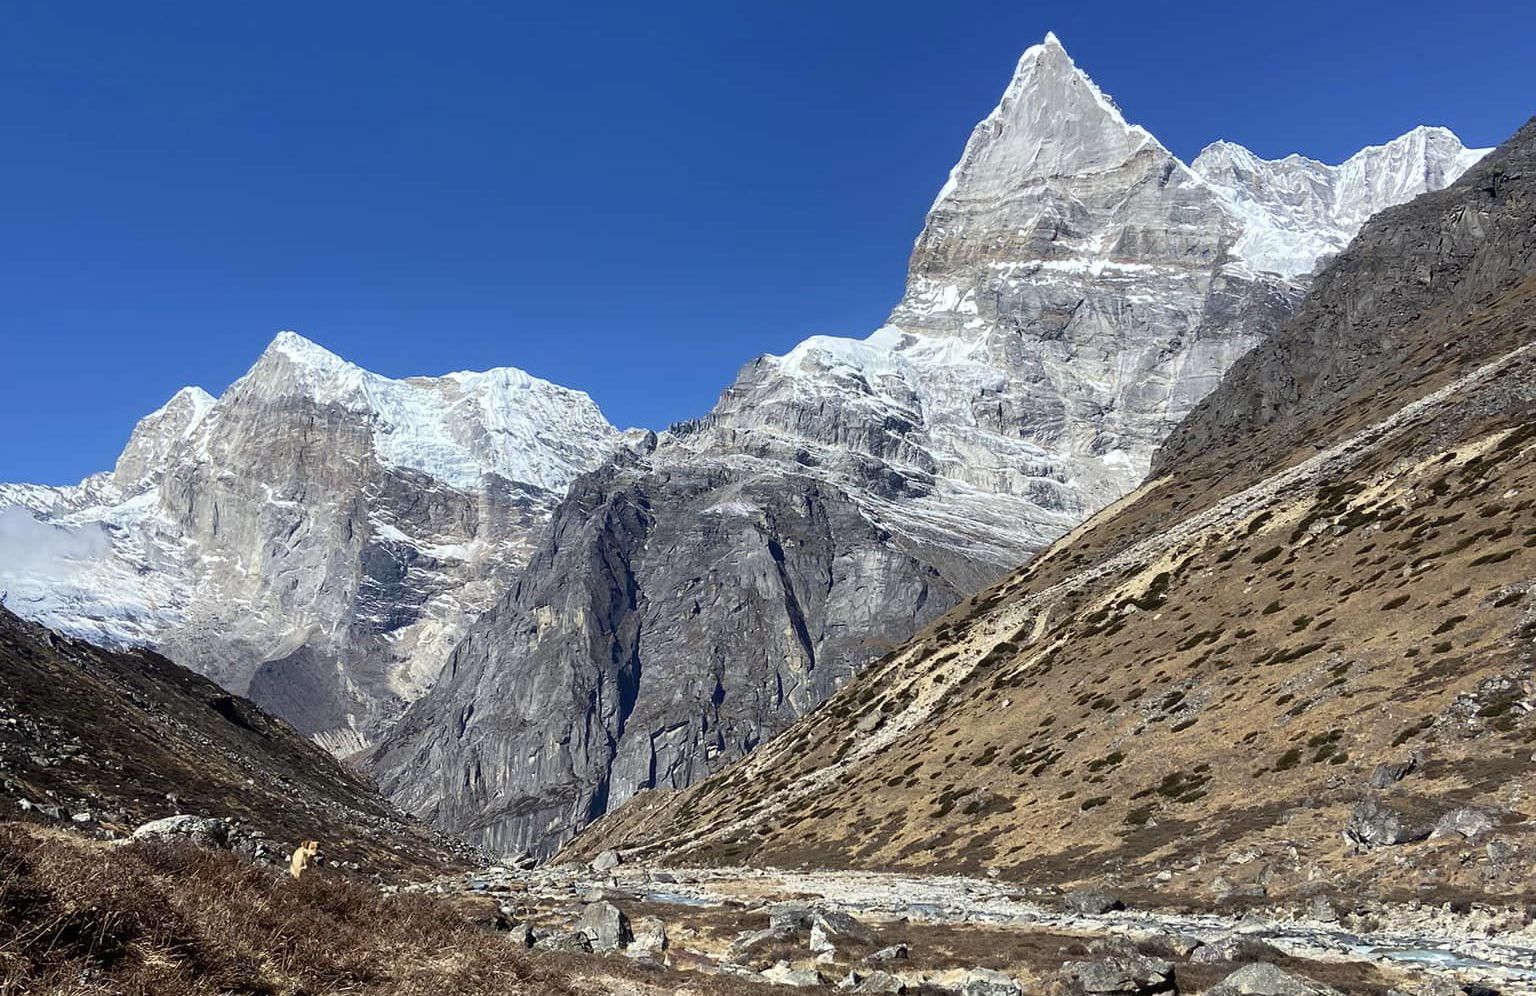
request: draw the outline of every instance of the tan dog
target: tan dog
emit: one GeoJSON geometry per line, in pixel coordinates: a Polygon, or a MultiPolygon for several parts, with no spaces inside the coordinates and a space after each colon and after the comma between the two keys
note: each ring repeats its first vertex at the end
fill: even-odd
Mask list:
{"type": "Polygon", "coordinates": [[[293,853],[290,864],[290,874],[297,881],[314,859],[318,852],[318,841],[312,840],[307,840],[302,842],[293,853]]]}

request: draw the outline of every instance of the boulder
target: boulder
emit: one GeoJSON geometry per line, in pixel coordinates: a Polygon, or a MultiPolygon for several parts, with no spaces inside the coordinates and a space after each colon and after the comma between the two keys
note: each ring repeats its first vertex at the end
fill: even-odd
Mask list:
{"type": "Polygon", "coordinates": [[[1243,966],[1206,991],[1206,996],[1344,996],[1336,990],[1285,971],[1271,964],[1258,962],[1243,966]]]}
{"type": "Polygon", "coordinates": [[[1436,839],[1457,836],[1471,840],[1487,834],[1494,828],[1494,821],[1484,813],[1474,809],[1462,808],[1447,813],[1439,819],[1430,837],[1436,839]]]}
{"type": "Polygon", "coordinates": [[[669,942],[664,921],[657,917],[647,916],[634,921],[632,925],[633,939],[630,944],[629,951],[637,956],[649,953],[660,953],[667,949],[669,942]]]}
{"type": "Polygon", "coordinates": [[[1247,899],[1258,899],[1267,897],[1267,888],[1261,881],[1247,881],[1235,882],[1219,874],[1210,883],[1209,890],[1217,900],[1247,899]]]}
{"type": "Polygon", "coordinates": [[[277,843],[258,831],[245,827],[237,825],[231,826],[228,837],[228,846],[234,853],[255,861],[270,863],[288,864],[292,854],[292,848],[277,843]]]}
{"type": "Polygon", "coordinates": [[[956,991],[962,996],[1017,996],[1024,991],[1017,981],[1003,972],[984,968],[974,968],[965,972],[957,979],[956,991]]]}
{"type": "Polygon", "coordinates": [[[134,830],[133,835],[134,840],[187,843],[207,849],[227,850],[230,845],[230,825],[227,820],[189,815],[178,815],[145,823],[134,830]]]}
{"type": "Polygon", "coordinates": [[[780,926],[776,927],[771,926],[764,929],[741,934],[732,943],[729,950],[729,956],[734,960],[739,960],[749,955],[757,948],[768,945],[794,942],[797,932],[792,928],[780,926]]]}
{"type": "Polygon", "coordinates": [[[760,977],[773,984],[799,987],[822,986],[827,980],[816,970],[794,968],[787,962],[781,961],[759,973],[760,977]]]}
{"type": "Polygon", "coordinates": [[[1197,964],[1232,963],[1246,961],[1257,961],[1281,956],[1281,952],[1265,942],[1257,939],[1240,935],[1229,935],[1206,943],[1195,949],[1190,956],[1190,961],[1197,964]]]}
{"type": "Polygon", "coordinates": [[[594,872],[604,873],[610,871],[624,862],[619,851],[610,849],[600,853],[591,861],[590,866],[594,872]]]}
{"type": "Polygon", "coordinates": [[[1385,789],[1400,781],[1413,771],[1418,759],[1411,757],[1405,760],[1380,763],[1373,771],[1368,781],[1371,788],[1380,790],[1385,789]]]}
{"type": "MultiPolygon", "coordinates": [[[[1473,996],[1472,987],[1464,989],[1448,979],[1423,979],[1404,984],[1405,986],[1389,990],[1387,996],[1473,996]]],[[[1476,996],[1498,996],[1497,991],[1476,996]]]]}
{"type": "Polygon", "coordinates": [[[1169,961],[1143,955],[1122,955],[1093,961],[1068,963],[1064,968],[1064,974],[1076,981],[1084,992],[1090,994],[1149,994],[1175,992],[1174,971],[1169,961]]]}
{"type": "Polygon", "coordinates": [[[611,951],[623,948],[634,939],[627,916],[609,901],[589,903],[584,909],[575,929],[586,937],[593,951],[611,951]]]}
{"type": "Polygon", "coordinates": [[[887,972],[878,970],[869,972],[852,971],[838,984],[838,988],[854,994],[901,994],[907,992],[907,987],[901,980],[887,972]]]}
{"type": "Polygon", "coordinates": [[[813,950],[817,950],[816,939],[819,935],[823,944],[828,948],[840,944],[856,943],[863,944],[871,944],[875,941],[872,932],[853,916],[842,911],[816,909],[810,916],[813,950]]]}
{"type": "Polygon", "coordinates": [[[516,946],[524,948],[533,948],[538,939],[534,930],[529,924],[518,922],[512,922],[509,926],[507,932],[509,941],[516,946]]]}
{"type": "Polygon", "coordinates": [[[805,903],[793,902],[784,902],[768,905],[769,927],[773,929],[785,929],[790,930],[809,929],[813,912],[812,907],[805,903]]]}
{"type": "Polygon", "coordinates": [[[1102,889],[1090,889],[1070,892],[1063,898],[1068,911],[1080,915],[1097,915],[1125,909],[1125,904],[1114,894],[1102,889]]]}
{"type": "Polygon", "coordinates": [[[539,938],[534,945],[534,950],[543,951],[578,952],[589,953],[593,950],[591,944],[585,934],[577,930],[555,932],[539,938]]]}
{"type": "Polygon", "coordinates": [[[1159,932],[1150,938],[1150,942],[1159,953],[1163,953],[1178,958],[1187,958],[1195,951],[1203,946],[1203,941],[1197,937],[1188,934],[1165,932],[1159,932]]]}
{"type": "Polygon", "coordinates": [[[877,950],[864,959],[868,963],[882,963],[907,959],[909,955],[908,946],[904,943],[897,944],[877,950]]]}
{"type": "Polygon", "coordinates": [[[1372,798],[1366,798],[1357,803],[1344,830],[1345,838],[1363,849],[1387,846],[1422,840],[1429,836],[1430,829],[1416,824],[1403,815],[1372,798]]]}

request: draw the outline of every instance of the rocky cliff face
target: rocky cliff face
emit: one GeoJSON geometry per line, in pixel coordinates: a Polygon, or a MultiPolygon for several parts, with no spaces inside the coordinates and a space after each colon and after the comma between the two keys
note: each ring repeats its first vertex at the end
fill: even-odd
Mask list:
{"type": "MultiPolygon", "coordinates": [[[[439,686],[413,708],[371,758],[380,781],[406,807],[498,848],[545,851],[643,788],[686,786],[784,729],[873,660],[1142,480],[1154,448],[1235,361],[1293,311],[1323,240],[1294,222],[1302,207],[1260,183],[1238,209],[1242,178],[1215,179],[1185,165],[1120,113],[1052,38],[1026,52],[999,106],[977,126],[916,241],[906,292],[887,325],[863,341],[820,336],[748,365],[710,414],[577,481],[524,575],[455,652],[439,686]],[[1266,254],[1241,248],[1262,222],[1266,254]]],[[[1476,157],[1453,140],[1417,146],[1411,135],[1372,161],[1370,190],[1407,196],[1450,179],[1476,157]]],[[[1312,200],[1330,234],[1352,233],[1362,194],[1346,193],[1312,200]]],[[[1268,181],[1288,167],[1249,158],[1268,181]]]]}
{"type": "Polygon", "coordinates": [[[8,607],[62,631],[102,643],[152,646],[281,715],[334,750],[347,753],[365,745],[429,685],[470,620],[494,602],[529,555],[531,540],[573,478],[604,460],[619,438],[587,397],[509,369],[397,381],[372,374],[291,333],[283,333],[219,400],[190,387],[138,424],[114,471],[64,490],[0,485],[0,544],[0,587],[9,588],[8,607]]]}
{"type": "Polygon", "coordinates": [[[642,796],[577,838],[565,856],[576,860],[615,846],[641,861],[983,872],[1036,885],[1091,881],[1165,904],[1255,903],[1318,894],[1434,904],[1468,896],[1519,903],[1532,873],[1536,647],[1536,120],[1449,188],[1379,214],[1318,278],[1304,308],[1230,373],[1163,450],[1160,474],[873,667],[804,720],[736,765],[685,792],[642,796]]]}

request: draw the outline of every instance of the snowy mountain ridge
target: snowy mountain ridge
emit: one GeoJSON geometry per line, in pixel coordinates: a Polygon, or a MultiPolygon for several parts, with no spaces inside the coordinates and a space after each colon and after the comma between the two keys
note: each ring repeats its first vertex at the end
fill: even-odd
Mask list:
{"type": "Polygon", "coordinates": [[[480,372],[458,371],[435,377],[389,378],[363,369],[293,332],[281,332],[246,376],[254,389],[272,398],[293,394],[363,414],[370,420],[376,456],[390,466],[418,471],[455,488],[475,487],[484,476],[491,475],[562,492],[573,477],[606,456],[615,432],[585,393],[562,387],[509,366],[480,372]]]}
{"type": "Polygon", "coordinates": [[[293,332],[283,332],[219,399],[196,387],[185,388],[137,424],[113,471],[64,488],[0,484],[0,583],[14,612],[102,645],[153,645],[242,693],[250,693],[338,749],[355,750],[428,685],[465,624],[495,597],[525,559],[532,535],[575,476],[600,464],[621,440],[588,396],[510,368],[396,380],[369,372],[293,332]]]}
{"type": "MultiPolygon", "coordinates": [[[[914,248],[906,292],[885,325],[864,339],[815,335],[770,361],[800,399],[839,397],[846,404],[911,419],[928,433],[916,463],[966,485],[960,501],[979,496],[995,503],[1024,490],[1033,509],[1008,511],[1048,532],[1061,517],[1072,520],[1128,491],[1146,471],[1150,441],[1160,438],[1258,338],[1262,327],[1249,320],[1231,336],[1205,320],[1226,312],[1220,301],[1257,315],[1255,295],[1274,297],[1280,312],[1299,299],[1317,262],[1343,248],[1371,214],[1452,182],[1489,150],[1465,148],[1449,129],[1422,126],[1332,167],[1298,155],[1270,162],[1231,142],[1215,142],[1187,166],[1145,129],[1128,122],[1117,103],[1082,72],[1053,33],[1023,53],[998,105],[976,125],[936,199],[914,248]],[[1028,432],[995,431],[975,409],[975,399],[1022,391],[1025,409],[1071,397],[1087,404],[1028,432]],[[1052,331],[1034,348],[1021,345],[1022,316],[1094,331],[1077,344],[1052,331]],[[1157,349],[1139,357],[1115,329],[1144,329],[1157,349]],[[1026,385],[1056,381],[1051,391],[1026,385]]],[[[716,420],[741,407],[732,397],[715,412],[716,420]]]]}
{"type": "Polygon", "coordinates": [[[1257,269],[1274,271],[1288,277],[1306,276],[1322,258],[1336,254],[1350,242],[1366,220],[1385,207],[1403,203],[1424,192],[1445,187],[1492,150],[1465,148],[1452,131],[1442,127],[1420,126],[1385,144],[1364,148],[1339,165],[1329,165],[1294,153],[1277,160],[1264,160],[1239,144],[1223,141],[1212,143],[1190,164],[1193,171],[1207,181],[1245,225],[1234,252],[1257,269]]]}

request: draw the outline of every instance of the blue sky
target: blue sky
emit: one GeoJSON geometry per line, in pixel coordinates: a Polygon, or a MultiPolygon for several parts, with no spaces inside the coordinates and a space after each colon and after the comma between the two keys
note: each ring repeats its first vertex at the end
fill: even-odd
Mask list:
{"type": "Polygon", "coordinates": [[[0,413],[0,479],[64,483],[110,465],[135,420],[190,382],[218,393],[250,364],[276,330],[292,327],[366,367],[396,376],[510,364],[591,393],[615,423],[659,426],[704,412],[744,362],[818,332],[866,335],[894,304],[922,216],[974,123],[994,105],[1020,52],[1050,30],[1127,113],[1187,160],[1214,138],[1236,139],[1268,157],[1297,150],[1331,162],[1424,122],[1450,125],[1470,144],[1496,144],[1536,111],[1536,7],[1495,2],[1219,3],[768,0],[658,2],[213,3],[74,2],[7,4],[0,41],[0,413]]]}

